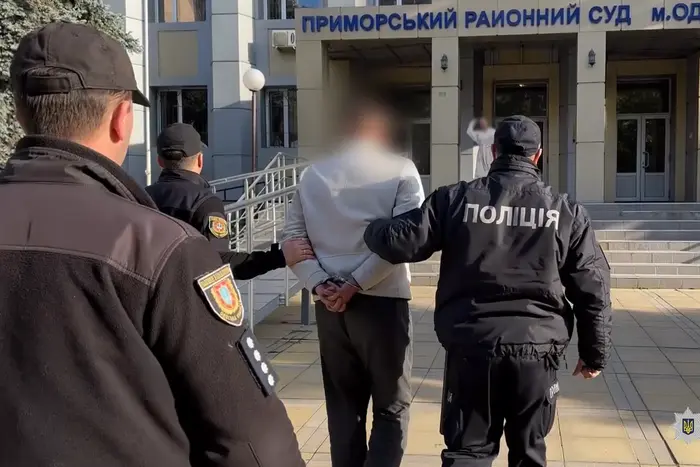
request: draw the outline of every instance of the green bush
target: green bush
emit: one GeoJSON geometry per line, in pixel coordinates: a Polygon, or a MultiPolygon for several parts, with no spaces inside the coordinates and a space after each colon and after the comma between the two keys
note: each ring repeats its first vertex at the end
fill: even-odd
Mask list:
{"type": "Polygon", "coordinates": [[[100,0],[0,0],[0,61],[0,167],[2,167],[9,156],[17,141],[22,137],[23,133],[15,117],[14,107],[9,80],[9,72],[12,55],[23,35],[47,23],[63,20],[90,24],[120,41],[130,52],[140,52],[138,41],[125,31],[124,17],[114,13],[100,0]]]}

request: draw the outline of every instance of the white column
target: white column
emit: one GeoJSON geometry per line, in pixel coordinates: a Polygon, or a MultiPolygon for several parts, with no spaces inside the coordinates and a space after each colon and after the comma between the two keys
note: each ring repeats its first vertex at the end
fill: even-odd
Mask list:
{"type": "Polygon", "coordinates": [[[431,191],[441,186],[456,183],[459,178],[459,166],[460,96],[459,87],[460,71],[459,42],[458,37],[432,38],[431,109],[431,191]],[[444,71],[442,67],[443,55],[447,60],[447,67],[444,71]]]}
{"type": "Polygon", "coordinates": [[[576,59],[576,140],[575,187],[576,199],[581,202],[603,202],[605,191],[605,115],[606,43],[606,31],[597,32],[579,32],[576,59]],[[589,65],[589,54],[592,50],[595,54],[595,65],[589,65]]]}
{"type": "MultiPolygon", "coordinates": [[[[213,179],[228,175],[250,172],[252,151],[252,122],[251,105],[252,93],[242,84],[242,76],[251,66],[251,59],[248,45],[254,42],[253,0],[244,0],[233,2],[229,0],[211,0],[212,74],[212,85],[209,89],[210,101],[212,105],[210,147],[213,154],[213,179]]],[[[258,103],[263,104],[261,98],[258,103]]]]}
{"type": "Polygon", "coordinates": [[[474,63],[474,54],[473,47],[467,46],[462,48],[460,62],[460,71],[461,89],[459,94],[460,98],[459,161],[459,180],[470,181],[474,179],[476,163],[476,152],[473,141],[466,135],[466,130],[471,120],[475,117],[474,104],[474,78],[475,74],[474,63]]]}

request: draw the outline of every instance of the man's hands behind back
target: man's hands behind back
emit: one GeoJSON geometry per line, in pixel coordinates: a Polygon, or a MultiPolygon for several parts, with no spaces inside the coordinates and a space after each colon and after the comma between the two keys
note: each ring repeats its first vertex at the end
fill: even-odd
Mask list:
{"type": "Polygon", "coordinates": [[[316,292],[321,300],[329,311],[336,312],[344,312],[348,303],[359,289],[358,287],[348,282],[344,282],[341,286],[331,282],[327,282],[316,287],[316,292]]]}

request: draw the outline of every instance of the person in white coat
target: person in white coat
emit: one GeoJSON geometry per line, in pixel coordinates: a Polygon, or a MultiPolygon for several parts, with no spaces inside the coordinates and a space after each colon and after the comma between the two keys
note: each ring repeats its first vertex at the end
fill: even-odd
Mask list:
{"type": "Polygon", "coordinates": [[[495,129],[489,126],[485,118],[473,119],[468,126],[467,130],[467,134],[474,142],[477,148],[474,178],[481,178],[487,176],[492,162],[494,158],[492,148],[494,141],[494,137],[495,129]]]}

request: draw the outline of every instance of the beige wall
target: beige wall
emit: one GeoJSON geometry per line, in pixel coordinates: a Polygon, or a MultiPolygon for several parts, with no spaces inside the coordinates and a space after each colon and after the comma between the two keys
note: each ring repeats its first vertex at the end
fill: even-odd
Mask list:
{"type": "MultiPolygon", "coordinates": [[[[489,121],[493,121],[494,101],[494,89],[497,82],[532,81],[546,82],[548,86],[547,93],[548,100],[547,105],[547,127],[548,137],[545,158],[546,181],[556,189],[560,187],[559,174],[559,127],[560,123],[559,112],[559,64],[543,64],[537,65],[530,64],[526,65],[498,65],[484,66],[484,78],[483,103],[484,115],[489,121]]],[[[499,52],[499,62],[501,58],[501,52],[499,52]]]]}
{"type": "Polygon", "coordinates": [[[667,76],[674,77],[674,91],[671,95],[676,98],[671,103],[672,138],[671,143],[672,152],[668,170],[675,166],[673,171],[674,177],[670,182],[672,189],[673,201],[686,201],[685,184],[686,122],[686,60],[650,60],[648,61],[629,61],[609,62],[607,68],[606,95],[606,119],[607,123],[605,131],[605,202],[615,202],[616,191],[615,187],[617,152],[617,131],[616,94],[618,78],[631,77],[649,77],[667,76]]]}
{"type": "Polygon", "coordinates": [[[158,31],[158,73],[161,78],[194,77],[198,76],[198,44],[197,31],[158,31]]]}
{"type": "MultiPolygon", "coordinates": [[[[269,65],[269,72],[271,77],[282,76],[294,76],[296,73],[296,54],[294,50],[289,51],[287,50],[279,50],[272,47],[268,47],[269,59],[268,61],[269,65]]],[[[272,44],[272,30],[269,30],[268,44],[272,44]]]]}

